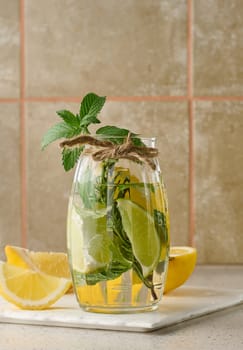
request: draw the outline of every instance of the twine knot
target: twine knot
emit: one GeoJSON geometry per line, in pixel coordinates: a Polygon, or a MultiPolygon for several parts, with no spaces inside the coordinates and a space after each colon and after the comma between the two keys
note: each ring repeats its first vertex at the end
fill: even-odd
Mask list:
{"type": "Polygon", "coordinates": [[[158,149],[156,148],[148,147],[144,145],[142,146],[137,146],[133,144],[131,132],[127,137],[122,144],[115,144],[110,141],[106,140],[100,140],[89,135],[82,135],[74,139],[70,140],[66,140],[59,144],[61,148],[68,147],[72,148],[86,144],[96,146],[92,149],[85,150],[85,154],[91,154],[93,159],[96,161],[101,161],[107,159],[112,159],[116,160],[121,159],[126,159],[131,160],[137,162],[146,162],[154,171],[156,168],[156,164],[152,159],[158,156],[158,149]]]}

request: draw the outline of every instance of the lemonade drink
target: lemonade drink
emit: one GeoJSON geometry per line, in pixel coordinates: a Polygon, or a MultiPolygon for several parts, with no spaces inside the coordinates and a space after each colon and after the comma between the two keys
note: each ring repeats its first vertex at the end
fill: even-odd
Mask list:
{"type": "Polygon", "coordinates": [[[132,312],[136,310],[150,310],[155,309],[162,295],[167,269],[169,244],[168,213],[165,192],[161,180],[160,174],[156,172],[146,171],[146,166],[125,160],[99,162],[95,162],[87,155],[81,160],[76,172],[72,193],[69,204],[67,232],[68,252],[75,292],[80,306],[89,311],[106,312],[132,312]]]}

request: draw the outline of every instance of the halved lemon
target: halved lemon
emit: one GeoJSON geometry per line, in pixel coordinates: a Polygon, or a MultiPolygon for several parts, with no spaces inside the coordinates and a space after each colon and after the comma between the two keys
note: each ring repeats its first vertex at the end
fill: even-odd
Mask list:
{"type": "Polygon", "coordinates": [[[71,278],[69,267],[67,254],[60,252],[43,252],[33,251],[21,247],[6,245],[5,248],[5,253],[7,260],[7,262],[13,265],[24,268],[30,269],[34,269],[34,270],[38,269],[42,272],[56,277],[71,278]]]}
{"type": "Polygon", "coordinates": [[[90,210],[84,210],[80,213],[73,205],[69,207],[68,224],[68,248],[70,249],[71,253],[72,268],[77,271],[83,273],[92,273],[102,268],[107,267],[111,259],[111,255],[109,247],[111,242],[106,227],[106,216],[104,210],[98,210],[95,213],[90,210]]]}
{"type": "Polygon", "coordinates": [[[23,309],[46,309],[64,295],[71,285],[71,281],[68,279],[50,276],[39,271],[18,267],[5,262],[0,262],[0,294],[8,301],[23,309]]]}
{"type": "Polygon", "coordinates": [[[168,293],[170,291],[175,289],[185,283],[192,273],[195,267],[197,257],[197,253],[195,248],[187,246],[181,246],[177,247],[175,246],[170,248],[169,261],[167,277],[165,285],[164,293],[168,293]]]}

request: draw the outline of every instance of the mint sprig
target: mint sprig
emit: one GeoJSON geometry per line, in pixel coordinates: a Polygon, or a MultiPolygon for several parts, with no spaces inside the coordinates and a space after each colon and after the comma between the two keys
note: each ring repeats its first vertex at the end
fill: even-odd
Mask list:
{"type": "MultiPolygon", "coordinates": [[[[62,119],[62,121],[53,126],[47,131],[42,140],[41,145],[42,151],[51,143],[61,138],[69,139],[84,134],[90,134],[89,127],[92,124],[97,124],[101,122],[97,117],[103,107],[107,97],[98,96],[96,93],[88,93],[81,102],[78,115],[66,110],[60,110],[55,113],[62,119]]],[[[97,129],[96,134],[99,135],[106,135],[108,138],[111,137],[111,141],[116,144],[123,143],[130,131],[127,129],[121,128],[114,126],[107,125],[97,129]]],[[[78,146],[74,148],[69,148],[65,147],[62,152],[62,162],[65,170],[68,171],[73,168],[78,160],[80,155],[85,147],[78,146]]],[[[143,146],[141,139],[137,137],[138,135],[134,133],[131,133],[134,145],[139,146],[143,146]]]]}
{"type": "MultiPolygon", "coordinates": [[[[106,100],[106,97],[101,97],[93,93],[88,93],[83,99],[80,106],[79,113],[75,115],[71,112],[67,110],[63,110],[57,111],[58,116],[63,120],[57,124],[53,126],[47,131],[42,140],[41,145],[42,150],[46,148],[49,144],[59,139],[64,138],[68,139],[72,138],[81,134],[90,134],[88,127],[92,124],[100,123],[100,120],[96,117],[101,110],[106,100]]],[[[73,168],[77,161],[84,147],[77,147],[72,149],[64,148],[62,154],[62,160],[64,168],[67,171],[73,168]]]]}

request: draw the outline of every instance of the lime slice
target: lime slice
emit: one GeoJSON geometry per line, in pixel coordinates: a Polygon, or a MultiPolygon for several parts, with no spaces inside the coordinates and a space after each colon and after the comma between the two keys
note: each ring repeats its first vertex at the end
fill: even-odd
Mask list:
{"type": "Polygon", "coordinates": [[[129,239],[132,245],[133,253],[138,261],[142,265],[143,274],[145,277],[151,273],[157,265],[160,258],[161,246],[159,237],[154,224],[154,220],[152,216],[146,211],[142,208],[130,200],[126,199],[118,199],[117,201],[119,210],[122,218],[123,227],[126,232],[129,239]]]}
{"type": "Polygon", "coordinates": [[[111,259],[111,254],[109,249],[110,243],[110,238],[106,229],[106,214],[98,218],[96,212],[93,216],[91,211],[83,212],[83,215],[77,212],[74,206],[69,209],[68,230],[68,244],[71,255],[71,259],[73,267],[76,270],[83,273],[91,273],[108,265],[111,259]]]}

